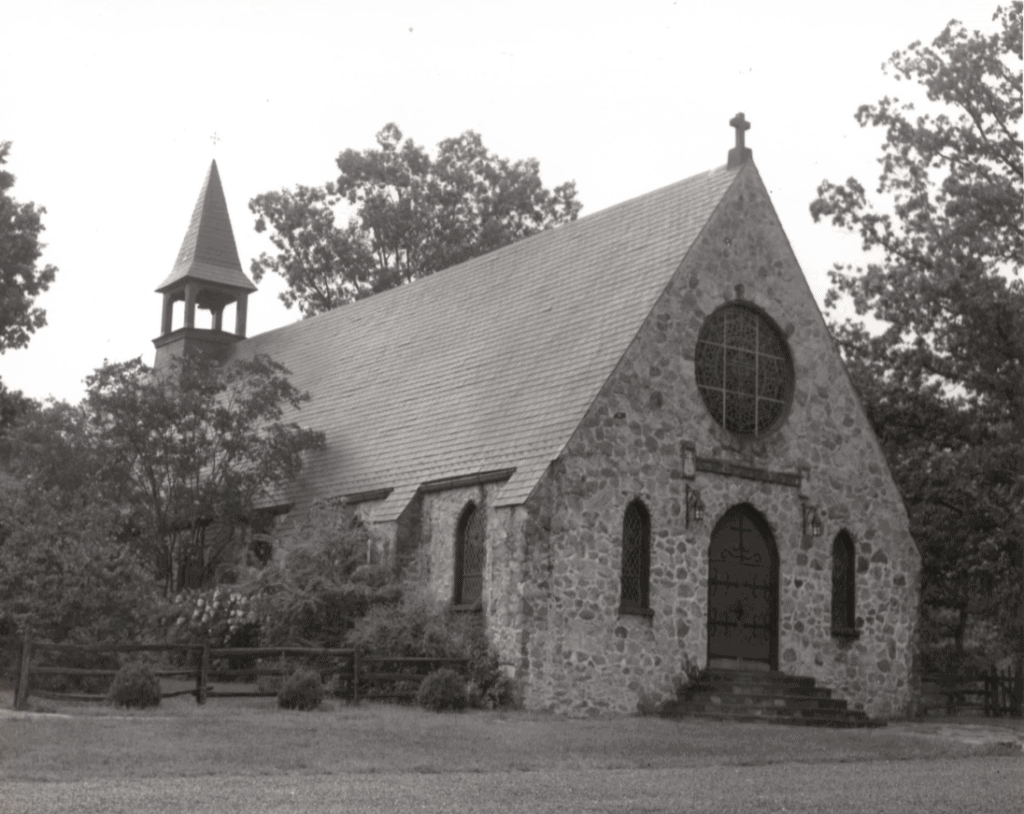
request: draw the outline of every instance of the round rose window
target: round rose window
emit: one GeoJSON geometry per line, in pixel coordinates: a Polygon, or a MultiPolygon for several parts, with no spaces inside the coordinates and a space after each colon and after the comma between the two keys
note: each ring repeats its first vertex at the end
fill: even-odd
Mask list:
{"type": "Polygon", "coordinates": [[[730,305],[721,308],[707,318],[700,330],[695,355],[696,381],[705,405],[718,423],[727,430],[738,435],[759,436],[774,428],[782,419],[789,403],[793,384],[793,369],[787,345],[776,325],[760,312],[744,306],[730,305]]]}

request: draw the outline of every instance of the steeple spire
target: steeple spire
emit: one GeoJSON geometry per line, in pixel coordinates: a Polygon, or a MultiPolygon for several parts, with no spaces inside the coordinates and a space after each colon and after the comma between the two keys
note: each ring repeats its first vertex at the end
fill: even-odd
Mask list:
{"type": "Polygon", "coordinates": [[[215,159],[211,164],[203,184],[187,230],[171,272],[156,289],[163,297],[161,336],[156,340],[158,365],[164,357],[193,349],[206,350],[221,348],[245,336],[247,297],[256,287],[242,270],[231,226],[226,202],[215,159]],[[223,308],[232,303],[236,303],[236,324],[234,334],[225,333],[222,329],[223,308]],[[195,312],[197,307],[211,311],[212,328],[208,330],[195,328],[195,312]],[[184,327],[172,331],[173,306],[177,300],[184,300],[184,327]]]}
{"type": "Polygon", "coordinates": [[[191,220],[170,275],[158,286],[157,291],[162,292],[180,280],[186,278],[253,291],[257,288],[243,271],[239,259],[216,161],[212,160],[192,215],[191,220]]]}

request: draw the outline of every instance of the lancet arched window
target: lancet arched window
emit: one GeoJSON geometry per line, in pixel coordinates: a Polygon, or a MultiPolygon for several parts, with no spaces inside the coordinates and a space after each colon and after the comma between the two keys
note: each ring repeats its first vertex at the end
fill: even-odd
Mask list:
{"type": "Polygon", "coordinates": [[[650,534],[650,515],[641,500],[634,500],[626,508],[623,519],[621,588],[620,610],[624,612],[643,613],[649,610],[650,534]]]}
{"type": "Polygon", "coordinates": [[[856,564],[854,546],[850,536],[844,529],[834,538],[832,549],[832,585],[831,626],[834,634],[847,635],[854,633],[856,628],[855,603],[855,584],[856,564]]]}
{"type": "Polygon", "coordinates": [[[486,558],[485,533],[485,516],[483,511],[471,502],[463,511],[457,528],[455,549],[454,604],[462,606],[477,606],[482,600],[483,577],[486,558]]]}

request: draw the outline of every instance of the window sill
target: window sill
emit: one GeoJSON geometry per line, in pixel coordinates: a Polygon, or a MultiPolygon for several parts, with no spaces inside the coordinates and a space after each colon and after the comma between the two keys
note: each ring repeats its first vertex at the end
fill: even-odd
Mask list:
{"type": "Polygon", "coordinates": [[[450,608],[454,613],[478,613],[482,612],[482,603],[478,602],[471,605],[451,605],[450,608]]]}
{"type": "Polygon", "coordinates": [[[619,606],[619,616],[628,615],[645,617],[650,618],[654,616],[654,611],[649,608],[643,608],[635,606],[619,606]]]}
{"type": "Polygon", "coordinates": [[[857,640],[860,636],[860,631],[853,628],[839,628],[833,627],[831,631],[831,635],[836,638],[840,638],[850,640],[857,640]]]}

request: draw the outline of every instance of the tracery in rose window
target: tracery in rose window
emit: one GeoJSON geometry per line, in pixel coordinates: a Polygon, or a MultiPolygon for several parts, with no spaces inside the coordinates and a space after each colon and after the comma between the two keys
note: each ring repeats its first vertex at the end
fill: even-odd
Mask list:
{"type": "Polygon", "coordinates": [[[728,431],[741,435],[760,436],[775,426],[781,419],[788,405],[793,382],[792,366],[787,346],[779,331],[769,319],[751,308],[731,305],[720,309],[707,318],[699,334],[695,357],[696,380],[703,400],[714,419],[728,431]]]}

